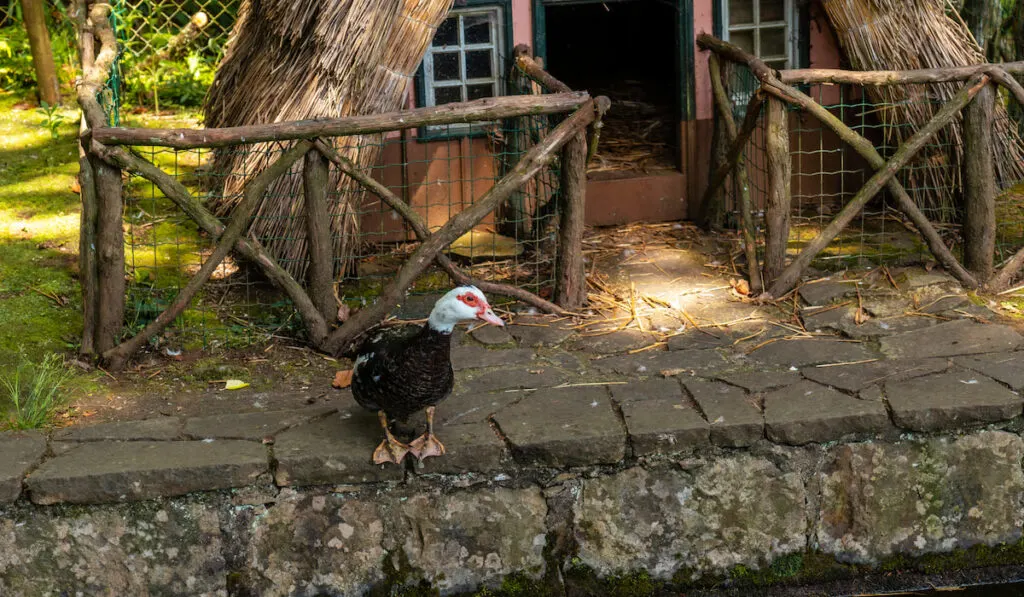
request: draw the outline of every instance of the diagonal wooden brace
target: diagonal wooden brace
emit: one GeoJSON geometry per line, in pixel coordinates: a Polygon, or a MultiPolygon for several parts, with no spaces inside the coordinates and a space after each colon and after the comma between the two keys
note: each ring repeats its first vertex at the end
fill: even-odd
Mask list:
{"type": "Polygon", "coordinates": [[[359,311],[340,328],[331,333],[325,344],[326,350],[336,354],[345,350],[358,337],[384,317],[398,302],[405,291],[435,258],[441,250],[478,223],[491,212],[515,190],[525,183],[553,160],[557,151],[595,118],[595,102],[608,102],[607,98],[587,102],[550,132],[547,136],[525,154],[513,169],[476,202],[454,216],[437,231],[429,236],[409,257],[406,262],[373,304],[359,311]]]}
{"type": "Polygon", "coordinates": [[[104,159],[150,180],[218,242],[215,251],[204,263],[200,270],[179,293],[172,304],[136,336],[107,351],[102,355],[112,369],[119,369],[146,341],[173,321],[188,304],[192,297],[209,278],[226,255],[233,248],[260,265],[272,280],[282,285],[301,311],[304,304],[318,317],[306,320],[314,343],[326,337],[326,324],[300,286],[265,253],[243,238],[241,234],[257,201],[272,181],[285,172],[313,146],[310,141],[300,141],[246,185],[243,201],[235,210],[227,226],[220,224],[219,220],[197,203],[180,183],[153,165],[120,148],[111,148],[93,142],[92,151],[104,159]],[[287,278],[293,285],[282,284],[287,278]],[[301,297],[293,291],[297,287],[301,297]]]}
{"type": "MultiPolygon", "coordinates": [[[[888,162],[884,162],[871,143],[841,123],[844,130],[840,133],[834,123],[822,117],[822,121],[846,140],[871,147],[869,162],[878,170],[858,193],[850,200],[828,226],[806,245],[803,251],[799,254],[773,283],[768,296],[780,297],[794,287],[802,272],[820,251],[824,249],[879,191],[888,184],[893,189],[894,176],[938,131],[955,117],[988,82],[987,75],[979,74],[971,78],[958,93],[945,104],[927,124],[912,135],[896,152],[888,162]],[[851,139],[850,134],[855,135],[857,139],[851,139]]],[[[966,287],[975,288],[979,285],[950,253],[940,238],[900,185],[897,197],[903,210],[907,212],[916,212],[935,236],[929,239],[925,228],[918,226],[925,235],[934,254],[966,287]],[[914,209],[908,210],[905,201],[914,209]],[[941,248],[933,247],[937,243],[941,248]]],[[[769,82],[766,86],[766,91],[786,100],[790,95],[769,82]]],[[[834,120],[839,121],[818,104],[814,104],[834,120]]],[[[913,217],[914,223],[918,225],[918,219],[913,217]]]]}
{"type": "MultiPolygon", "coordinates": [[[[418,240],[422,242],[429,238],[430,233],[421,217],[414,210],[382,184],[359,169],[357,165],[340,154],[322,139],[317,139],[315,145],[318,151],[337,166],[342,172],[356,180],[365,188],[376,195],[408,222],[418,240]]],[[[513,297],[549,313],[563,313],[561,307],[525,290],[509,285],[474,279],[464,272],[444,254],[439,252],[435,257],[435,261],[460,285],[472,284],[484,292],[513,297]]]]}

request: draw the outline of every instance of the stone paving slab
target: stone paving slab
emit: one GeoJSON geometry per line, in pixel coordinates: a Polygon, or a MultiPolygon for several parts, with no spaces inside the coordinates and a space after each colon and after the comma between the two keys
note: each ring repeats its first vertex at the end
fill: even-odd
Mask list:
{"type": "Polygon", "coordinates": [[[0,504],[15,501],[21,493],[23,477],[27,471],[41,460],[46,449],[46,439],[44,435],[38,432],[16,432],[0,433],[0,504]]]}
{"type": "Polygon", "coordinates": [[[628,383],[608,386],[612,396],[617,402],[622,403],[637,401],[644,401],[656,399],[666,399],[680,401],[683,397],[683,392],[678,380],[674,378],[670,379],[651,379],[632,381],[628,383]]]}
{"type": "Polygon", "coordinates": [[[521,346],[529,348],[550,347],[560,345],[572,336],[572,330],[561,324],[561,322],[554,323],[542,317],[526,317],[517,317],[516,323],[508,326],[508,331],[515,339],[519,341],[521,346]]]}
{"type": "Polygon", "coordinates": [[[619,419],[613,410],[605,387],[586,387],[555,389],[527,392],[521,401],[498,412],[493,418],[513,449],[513,457],[522,464],[535,464],[556,467],[610,464],[621,461],[625,455],[625,433],[619,419]]]}
{"type": "Polygon", "coordinates": [[[513,343],[514,340],[507,330],[493,325],[481,325],[473,330],[470,334],[475,340],[483,344],[496,346],[513,343]]]}
{"type": "Polygon", "coordinates": [[[801,311],[801,316],[805,328],[812,331],[825,330],[842,330],[844,327],[855,323],[855,317],[856,309],[852,306],[846,306],[842,307],[822,308],[809,307],[801,311]]]}
{"type": "Polygon", "coordinates": [[[810,339],[779,340],[751,352],[748,356],[753,359],[764,363],[787,367],[798,367],[819,364],[858,361],[876,357],[862,343],[820,338],[810,339]]]}
{"type": "Polygon", "coordinates": [[[179,439],[182,431],[182,421],[177,417],[162,417],[162,418],[133,421],[116,422],[69,428],[57,430],[53,435],[54,441],[95,441],[106,440],[121,441],[142,440],[163,441],[179,439]]]}
{"type": "Polygon", "coordinates": [[[160,442],[142,441],[122,442],[104,441],[87,443],[45,462],[25,480],[32,502],[43,505],[62,502],[75,503],[95,503],[142,500],[165,496],[175,496],[197,491],[242,487],[252,484],[258,476],[269,471],[267,449],[259,443],[233,440],[160,442]]]}
{"type": "Polygon", "coordinates": [[[476,344],[453,345],[451,351],[451,358],[453,369],[457,371],[468,369],[526,364],[534,359],[534,351],[526,348],[489,349],[476,344]]]}
{"type": "Polygon", "coordinates": [[[761,392],[787,386],[798,382],[802,379],[798,373],[790,371],[747,371],[716,376],[718,379],[753,392],[761,392]]]}
{"type": "Polygon", "coordinates": [[[764,408],[767,437],[773,441],[795,445],[834,440],[851,433],[878,433],[890,427],[888,415],[883,404],[854,398],[810,381],[806,381],[766,394],[764,408]]]}
{"type": "Polygon", "coordinates": [[[506,456],[504,444],[488,423],[483,422],[453,425],[435,425],[435,434],[445,447],[447,452],[442,456],[426,458],[422,462],[422,467],[417,466],[416,471],[422,473],[434,473],[457,474],[472,472],[487,472],[501,469],[505,463],[506,456]]]}
{"type": "Polygon", "coordinates": [[[856,281],[844,281],[824,280],[824,281],[800,285],[798,292],[801,298],[809,305],[824,305],[830,303],[835,299],[856,293],[856,289],[857,285],[856,281]]]}
{"type": "Polygon", "coordinates": [[[935,319],[917,316],[898,316],[885,318],[872,318],[860,324],[856,324],[852,319],[842,321],[839,325],[839,330],[847,336],[853,339],[879,338],[885,336],[890,336],[906,332],[932,327],[937,324],[935,319]]]}
{"type": "Polygon", "coordinates": [[[929,431],[955,428],[968,425],[1006,420],[1022,415],[1022,401],[1020,397],[993,380],[973,371],[958,371],[885,384],[885,394],[891,409],[894,423],[898,426],[918,431],[929,431]]]}
{"type": "Polygon", "coordinates": [[[635,376],[654,376],[661,375],[663,371],[673,375],[684,373],[709,373],[722,370],[732,365],[716,350],[695,350],[663,351],[648,351],[640,353],[612,357],[591,361],[591,365],[599,372],[635,376]]]}
{"type": "Polygon", "coordinates": [[[482,393],[510,389],[526,389],[556,386],[568,380],[570,375],[552,366],[538,363],[532,363],[526,366],[512,366],[480,374],[459,383],[458,393],[482,393]]]}
{"type": "Polygon", "coordinates": [[[275,481],[282,486],[342,483],[355,483],[403,479],[404,467],[393,465],[373,465],[372,460],[373,451],[385,437],[375,415],[361,409],[354,408],[310,423],[294,427],[277,436],[274,446],[274,457],[277,462],[275,481]]]}
{"type": "Polygon", "coordinates": [[[922,329],[882,338],[880,342],[882,351],[891,358],[906,357],[920,358],[933,357],[945,357],[1014,350],[1022,343],[1021,335],[1008,326],[999,324],[984,324],[966,320],[954,320],[922,329]]]}
{"type": "Polygon", "coordinates": [[[683,403],[681,394],[677,399],[665,398],[654,398],[646,400],[626,402],[621,406],[634,454],[638,457],[659,453],[673,453],[703,447],[709,445],[709,425],[696,409],[683,403]]]}
{"type": "Polygon", "coordinates": [[[850,392],[857,392],[869,386],[890,381],[899,381],[945,371],[949,365],[948,360],[943,358],[929,358],[931,359],[881,360],[872,362],[831,367],[819,367],[813,366],[801,368],[801,373],[807,378],[822,384],[850,392]]]}
{"type": "Polygon", "coordinates": [[[336,407],[312,407],[296,410],[231,414],[192,418],[188,419],[185,424],[185,434],[195,439],[215,438],[220,439],[240,439],[258,441],[270,440],[286,429],[337,412],[336,407]]]}
{"type": "Polygon", "coordinates": [[[570,341],[569,347],[580,352],[598,355],[619,354],[649,346],[656,341],[653,335],[639,330],[629,329],[600,335],[588,336],[578,335],[570,341]]]}
{"type": "Polygon", "coordinates": [[[1017,392],[1024,388],[1024,352],[1012,352],[1010,353],[997,353],[973,357],[958,357],[953,361],[960,366],[977,371],[1009,386],[1017,392]]]}
{"type": "MultiPolygon", "coordinates": [[[[509,392],[479,393],[456,393],[443,400],[437,407],[435,414],[435,425],[462,425],[487,421],[489,417],[503,408],[522,398],[521,392],[513,391],[509,392]]],[[[425,415],[418,415],[421,417],[416,421],[425,421],[425,415]]]]}
{"type": "Polygon", "coordinates": [[[685,380],[684,384],[687,390],[697,403],[709,424],[709,437],[712,444],[729,447],[742,447],[751,445],[764,438],[764,425],[763,416],[754,399],[741,389],[721,382],[712,382],[696,380],[685,380]]]}

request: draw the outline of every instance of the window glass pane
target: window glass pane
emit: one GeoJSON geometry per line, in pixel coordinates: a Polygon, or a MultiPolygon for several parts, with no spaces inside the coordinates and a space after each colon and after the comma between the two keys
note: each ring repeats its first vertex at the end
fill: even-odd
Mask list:
{"type": "Polygon", "coordinates": [[[786,43],[785,28],[762,28],[760,32],[760,38],[761,46],[759,56],[779,56],[786,55],[786,43]]]}
{"type": "Polygon", "coordinates": [[[473,50],[466,52],[466,75],[467,79],[483,78],[490,78],[493,76],[492,69],[492,50],[473,50]]]}
{"type": "Polygon", "coordinates": [[[464,37],[464,43],[468,44],[487,43],[491,43],[491,28],[490,23],[494,13],[471,15],[463,17],[464,37]]]}
{"type": "Polygon", "coordinates": [[[446,81],[461,80],[461,54],[458,52],[445,52],[443,53],[435,53],[433,56],[433,77],[435,81],[446,81]]]}
{"type": "Polygon", "coordinates": [[[734,31],[730,32],[729,41],[733,44],[750,53],[755,53],[754,46],[754,32],[751,30],[746,30],[742,31],[734,31]]]}
{"type": "Polygon", "coordinates": [[[435,104],[442,104],[462,101],[462,87],[460,86],[438,87],[434,87],[435,104]]]}
{"type": "Polygon", "coordinates": [[[786,69],[786,60],[777,60],[775,61],[766,61],[766,64],[770,67],[777,70],[782,70],[786,69]]]}
{"type": "Polygon", "coordinates": [[[458,17],[455,16],[445,19],[436,31],[431,45],[435,47],[440,47],[458,45],[458,17]]]}
{"type": "Polygon", "coordinates": [[[781,21],[785,20],[784,9],[785,4],[784,0],[759,0],[760,4],[759,22],[781,21]]]}
{"type": "Polygon", "coordinates": [[[474,100],[494,96],[493,84],[476,84],[472,85],[466,85],[468,100],[474,100]]]}
{"type": "Polygon", "coordinates": [[[729,0],[728,7],[730,25],[743,24],[751,24],[754,22],[753,13],[753,0],[729,0]]]}

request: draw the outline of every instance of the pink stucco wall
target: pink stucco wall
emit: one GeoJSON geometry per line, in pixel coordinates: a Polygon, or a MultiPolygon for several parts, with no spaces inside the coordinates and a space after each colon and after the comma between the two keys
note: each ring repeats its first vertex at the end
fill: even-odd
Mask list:
{"type": "Polygon", "coordinates": [[[513,35],[513,46],[521,44],[526,44],[533,48],[532,25],[532,4],[531,0],[512,0],[512,7],[513,35]]]}

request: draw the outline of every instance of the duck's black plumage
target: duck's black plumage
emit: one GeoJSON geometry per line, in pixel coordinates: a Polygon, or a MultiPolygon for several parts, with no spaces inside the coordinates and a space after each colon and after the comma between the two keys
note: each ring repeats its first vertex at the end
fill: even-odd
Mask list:
{"type": "Polygon", "coordinates": [[[365,342],[358,351],[352,379],[353,396],[362,407],[374,411],[384,410],[389,419],[403,420],[424,408],[438,404],[453,390],[454,375],[450,359],[451,334],[435,330],[425,324],[419,331],[412,334],[381,333],[365,342]]]}

